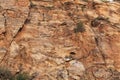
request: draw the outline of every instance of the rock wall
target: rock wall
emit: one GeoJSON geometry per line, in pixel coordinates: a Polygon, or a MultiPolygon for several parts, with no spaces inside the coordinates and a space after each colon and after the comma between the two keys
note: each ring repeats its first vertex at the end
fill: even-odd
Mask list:
{"type": "Polygon", "coordinates": [[[91,0],[0,0],[0,65],[9,67],[13,73],[21,71],[27,71],[31,74],[37,75],[33,80],[120,80],[120,23],[120,2],[114,2],[111,3],[107,2],[103,2],[100,0],[95,0],[94,2],[91,0]]]}

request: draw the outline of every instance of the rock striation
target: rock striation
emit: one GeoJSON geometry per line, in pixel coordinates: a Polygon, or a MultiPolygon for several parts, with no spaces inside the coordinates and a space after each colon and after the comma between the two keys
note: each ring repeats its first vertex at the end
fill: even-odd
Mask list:
{"type": "Polygon", "coordinates": [[[37,76],[32,80],[120,80],[120,22],[120,3],[116,1],[117,2],[104,2],[101,0],[93,0],[95,1],[89,0],[0,0],[0,65],[9,67],[13,73],[21,71],[26,71],[37,76]]]}

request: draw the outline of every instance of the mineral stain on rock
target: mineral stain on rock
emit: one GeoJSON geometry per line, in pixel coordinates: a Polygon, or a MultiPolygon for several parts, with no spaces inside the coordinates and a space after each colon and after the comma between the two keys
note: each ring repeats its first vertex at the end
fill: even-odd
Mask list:
{"type": "Polygon", "coordinates": [[[119,28],[120,22],[120,4],[118,0],[114,1],[102,0],[48,0],[0,0],[0,66],[4,66],[8,67],[13,75],[17,76],[16,72],[17,73],[21,73],[28,72],[31,76],[33,75],[32,80],[119,80],[120,78],[120,39],[120,26],[119,28]],[[35,75],[32,74],[36,73],[35,75]]]}

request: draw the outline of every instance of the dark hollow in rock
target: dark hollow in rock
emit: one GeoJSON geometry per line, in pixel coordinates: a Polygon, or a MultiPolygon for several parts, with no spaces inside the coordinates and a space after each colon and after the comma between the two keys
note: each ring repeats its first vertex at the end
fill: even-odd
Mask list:
{"type": "Polygon", "coordinates": [[[77,53],[73,52],[70,52],[70,55],[75,55],[77,53]]]}

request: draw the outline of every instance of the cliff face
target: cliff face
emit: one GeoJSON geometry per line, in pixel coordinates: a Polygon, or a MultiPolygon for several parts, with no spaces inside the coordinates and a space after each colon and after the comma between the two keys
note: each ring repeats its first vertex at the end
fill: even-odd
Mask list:
{"type": "Polygon", "coordinates": [[[94,2],[85,0],[29,0],[0,0],[0,65],[9,67],[13,73],[21,71],[29,71],[30,74],[36,74],[34,80],[120,80],[119,75],[120,77],[120,3],[116,2],[110,3],[104,3],[100,1],[96,0],[94,2]]]}

